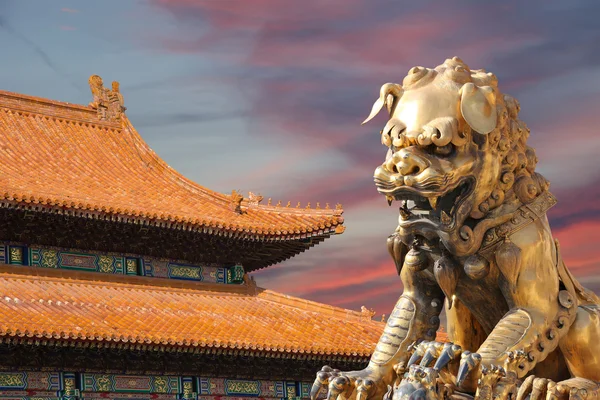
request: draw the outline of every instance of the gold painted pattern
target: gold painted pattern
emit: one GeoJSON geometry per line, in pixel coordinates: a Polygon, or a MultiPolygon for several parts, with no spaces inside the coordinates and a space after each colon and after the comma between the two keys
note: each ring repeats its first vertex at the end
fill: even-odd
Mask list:
{"type": "Polygon", "coordinates": [[[128,274],[136,274],[137,272],[137,264],[136,260],[132,259],[127,259],[126,264],[126,270],[128,274]]]}
{"type": "Polygon", "coordinates": [[[168,382],[166,378],[162,377],[155,377],[154,384],[155,391],[159,393],[167,393],[168,391],[168,382]]]}
{"type": "Polygon", "coordinates": [[[227,381],[227,393],[238,394],[259,394],[260,389],[259,386],[259,382],[253,381],[227,381]]]}
{"type": "Polygon", "coordinates": [[[19,247],[11,247],[10,250],[10,261],[13,262],[17,263],[21,263],[23,262],[23,258],[22,249],[19,247]]]}
{"type": "Polygon", "coordinates": [[[58,266],[58,252],[54,250],[43,250],[41,251],[42,259],[40,265],[45,268],[57,268],[58,266]]]}
{"type": "Polygon", "coordinates": [[[65,378],[64,382],[65,388],[64,392],[65,396],[69,396],[74,394],[75,384],[75,379],[71,378],[65,378]]]}
{"type": "Polygon", "coordinates": [[[192,382],[187,381],[183,383],[183,396],[184,398],[188,398],[192,397],[192,393],[193,391],[192,386],[192,382]]]}
{"type": "Polygon", "coordinates": [[[201,269],[199,268],[187,267],[172,267],[171,270],[171,276],[173,277],[190,278],[197,279],[201,279],[201,269]]]}
{"type": "Polygon", "coordinates": [[[6,374],[0,374],[0,386],[5,387],[23,387],[25,386],[24,375],[20,373],[13,374],[9,373],[4,373],[6,374]]]}
{"type": "Polygon", "coordinates": [[[108,256],[100,256],[98,262],[100,270],[100,272],[109,273],[113,272],[112,263],[113,265],[113,258],[108,256]]]}
{"type": "Polygon", "coordinates": [[[96,382],[97,390],[101,392],[106,392],[111,391],[111,381],[109,376],[107,375],[101,375],[97,377],[96,382]]]}
{"type": "Polygon", "coordinates": [[[287,386],[287,396],[289,399],[293,398],[297,398],[296,393],[295,387],[291,386],[287,386]]]}

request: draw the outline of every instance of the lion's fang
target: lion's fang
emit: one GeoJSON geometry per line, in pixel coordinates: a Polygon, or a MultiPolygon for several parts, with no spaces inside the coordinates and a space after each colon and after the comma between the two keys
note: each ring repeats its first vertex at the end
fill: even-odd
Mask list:
{"type": "Polygon", "coordinates": [[[392,203],[394,199],[393,197],[388,195],[389,196],[386,196],[387,201],[389,206],[391,206],[392,203]]]}
{"type": "Polygon", "coordinates": [[[439,197],[432,197],[428,198],[430,204],[432,208],[432,209],[436,209],[438,202],[439,197]]]}
{"type": "Polygon", "coordinates": [[[445,211],[442,211],[441,216],[441,222],[444,224],[449,224],[451,221],[451,219],[445,211]]]}

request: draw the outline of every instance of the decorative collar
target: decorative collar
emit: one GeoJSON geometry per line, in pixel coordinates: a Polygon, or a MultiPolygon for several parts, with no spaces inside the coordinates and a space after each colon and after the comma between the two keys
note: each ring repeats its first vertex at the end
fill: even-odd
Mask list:
{"type": "Polygon", "coordinates": [[[489,255],[501,241],[518,231],[524,228],[538,219],[543,217],[549,209],[557,203],[556,199],[549,191],[545,191],[537,197],[532,202],[523,205],[513,213],[512,218],[508,221],[488,230],[485,235],[478,253],[484,256],[489,255]]]}

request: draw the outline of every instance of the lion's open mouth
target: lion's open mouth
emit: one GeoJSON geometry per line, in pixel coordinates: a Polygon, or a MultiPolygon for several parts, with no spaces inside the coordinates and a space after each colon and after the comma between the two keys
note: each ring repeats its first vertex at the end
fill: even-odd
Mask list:
{"type": "Polygon", "coordinates": [[[449,188],[442,194],[435,192],[420,192],[413,188],[405,187],[398,187],[393,190],[386,190],[380,187],[380,192],[392,198],[396,201],[401,201],[400,213],[402,220],[427,219],[442,225],[451,225],[458,208],[467,197],[472,193],[475,183],[473,177],[461,179],[454,187],[449,188]]]}

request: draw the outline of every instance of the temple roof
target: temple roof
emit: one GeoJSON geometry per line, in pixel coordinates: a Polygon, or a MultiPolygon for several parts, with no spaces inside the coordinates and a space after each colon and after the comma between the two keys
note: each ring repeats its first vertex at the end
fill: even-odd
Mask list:
{"type": "Polygon", "coordinates": [[[221,194],[207,189],[187,179],[168,165],[149,148],[124,114],[119,120],[100,120],[95,108],[0,91],[0,145],[3,155],[0,159],[0,197],[4,204],[19,204],[35,209],[58,209],[89,218],[106,218],[116,221],[188,230],[210,230],[211,234],[262,240],[292,240],[310,237],[325,237],[344,231],[341,206],[334,209],[296,208],[259,204],[261,197],[252,195],[245,199],[235,192],[230,195],[221,194]]]}
{"type": "Polygon", "coordinates": [[[346,359],[369,359],[383,329],[384,323],[371,320],[371,313],[352,311],[280,294],[256,287],[251,281],[239,287],[187,282],[175,283],[160,279],[149,280],[138,277],[111,276],[99,281],[96,274],[90,273],[0,265],[0,341],[12,340],[35,343],[45,340],[69,342],[94,342],[96,346],[135,346],[161,347],[174,350],[185,348],[197,349],[201,351],[247,350],[256,355],[263,355],[274,352],[287,354],[291,357],[336,355],[346,359]]]}
{"type": "Polygon", "coordinates": [[[341,205],[320,207],[291,207],[271,204],[271,199],[261,205],[262,196],[250,193],[245,197],[233,190],[230,195],[214,192],[187,179],[164,162],[143,140],[124,113],[123,99],[115,81],[112,90],[104,89],[100,77],[94,76],[89,79],[94,100],[87,106],[77,105],[8,92],[0,91],[0,230],[0,240],[60,247],[115,252],[182,260],[194,263],[240,264],[248,271],[257,270],[290,258],[334,235],[344,231],[341,205]]]}

